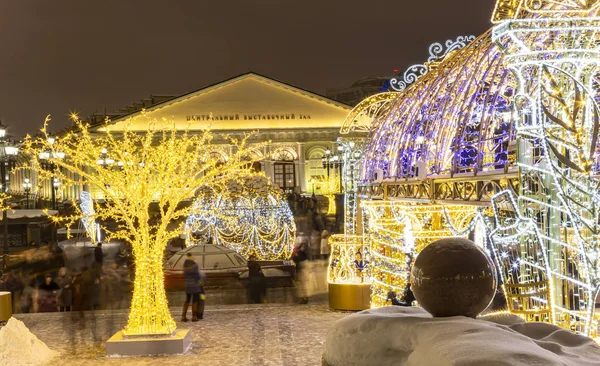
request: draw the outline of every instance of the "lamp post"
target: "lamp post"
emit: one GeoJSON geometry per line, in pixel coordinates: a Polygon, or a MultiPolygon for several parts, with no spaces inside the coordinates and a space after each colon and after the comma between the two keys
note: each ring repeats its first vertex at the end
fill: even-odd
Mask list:
{"type": "Polygon", "coordinates": [[[32,185],[29,178],[25,178],[24,181],[23,186],[26,197],[26,206],[28,210],[29,208],[29,195],[31,191],[32,185]]]}
{"type": "Polygon", "coordinates": [[[53,189],[52,194],[53,210],[56,210],[56,204],[57,192],[60,186],[60,182],[58,178],[54,177],[53,179],[52,186],[53,189]]]}
{"type": "Polygon", "coordinates": [[[332,154],[332,151],[329,149],[326,150],[325,155],[322,159],[323,166],[327,168],[327,176],[329,179],[330,173],[330,169],[337,169],[337,173],[339,178],[339,185],[340,193],[342,190],[342,171],[343,159],[344,147],[340,144],[337,149],[338,150],[336,154],[332,154]]]}
{"type": "MultiPolygon", "coordinates": [[[[54,163],[50,162],[50,158],[57,159],[61,160],[65,158],[65,153],[51,150],[47,150],[39,154],[39,158],[44,168],[50,170],[54,171],[56,169],[56,165],[54,163]]],[[[56,199],[57,191],[60,186],[60,182],[57,177],[53,177],[51,183],[52,207],[53,210],[56,210],[56,199]]],[[[49,134],[47,140],[50,145],[53,145],[55,141],[55,137],[49,134]]]]}
{"type": "MultiPolygon", "coordinates": [[[[112,166],[115,162],[116,161],[108,156],[108,151],[106,148],[102,148],[100,157],[97,161],[98,166],[99,165],[103,167],[101,168],[107,168],[108,166],[112,166]]],[[[120,160],[118,163],[118,167],[121,167],[123,164],[120,160]]],[[[106,189],[111,187],[107,184],[105,184],[106,189]]]]}
{"type": "MultiPolygon", "coordinates": [[[[6,168],[10,169],[12,163],[13,163],[18,152],[18,147],[15,146],[14,141],[6,138],[6,127],[0,122],[0,166],[1,188],[4,193],[8,193],[10,191],[7,183],[7,176],[8,172],[6,168]]],[[[6,259],[9,252],[8,231],[8,225],[7,210],[3,210],[3,221],[4,253],[4,268],[8,264],[6,259]]]]}

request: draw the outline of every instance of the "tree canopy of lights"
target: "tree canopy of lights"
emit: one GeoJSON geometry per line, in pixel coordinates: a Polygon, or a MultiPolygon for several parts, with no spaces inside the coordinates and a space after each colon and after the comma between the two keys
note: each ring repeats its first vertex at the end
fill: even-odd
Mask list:
{"type": "MultiPolygon", "coordinates": [[[[148,335],[171,334],[177,327],[169,312],[164,286],[163,257],[168,240],[180,236],[183,231],[183,223],[173,229],[173,223],[180,222],[190,214],[191,207],[181,202],[193,200],[197,191],[204,186],[219,186],[232,179],[238,179],[248,174],[249,155],[247,144],[248,138],[229,141],[235,148],[225,164],[211,154],[211,131],[190,132],[177,130],[172,122],[152,120],[143,113],[140,118],[148,119],[147,131],[135,132],[126,127],[124,131],[111,133],[108,121],[104,132],[91,132],[88,124],[76,119],[75,128],[61,136],[57,136],[53,142],[48,141],[47,118],[40,137],[26,137],[23,149],[33,158],[26,168],[36,170],[41,179],[59,178],[65,187],[81,183],[70,178],[77,175],[87,184],[96,188],[104,198],[104,203],[95,205],[94,219],[103,222],[110,219],[117,223],[116,228],[103,227],[108,239],[122,239],[132,244],[136,270],[131,308],[127,324],[124,330],[124,335],[148,335]],[[38,159],[43,155],[54,168],[50,170],[41,168],[38,159]],[[151,206],[155,212],[158,207],[158,215],[153,215],[151,206]]],[[[75,217],[61,219],[68,225],[75,221],[75,217]]]]}

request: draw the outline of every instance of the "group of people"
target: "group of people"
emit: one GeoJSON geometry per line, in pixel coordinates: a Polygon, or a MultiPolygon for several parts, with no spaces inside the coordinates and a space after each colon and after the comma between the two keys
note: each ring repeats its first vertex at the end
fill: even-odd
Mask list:
{"type": "MultiPolygon", "coordinates": [[[[93,261],[91,266],[83,265],[79,271],[71,271],[64,264],[64,257],[60,263],[64,265],[58,268],[48,262],[59,263],[54,255],[43,261],[37,260],[22,268],[16,268],[9,271],[2,281],[4,289],[11,292],[11,296],[13,300],[13,312],[18,313],[71,311],[76,310],[88,310],[106,308],[120,308],[127,307],[127,300],[131,292],[131,269],[127,268],[131,261],[126,250],[120,250],[115,257],[115,262],[106,266],[104,262],[105,256],[100,243],[93,251],[93,261]]],[[[59,252],[53,248],[50,252],[54,251],[59,252]]]]}

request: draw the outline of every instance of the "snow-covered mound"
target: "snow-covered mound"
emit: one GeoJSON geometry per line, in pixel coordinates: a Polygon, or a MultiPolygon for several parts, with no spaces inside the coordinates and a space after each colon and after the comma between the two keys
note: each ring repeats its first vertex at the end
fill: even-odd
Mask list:
{"type": "Polygon", "coordinates": [[[330,366],[383,366],[387,365],[426,366],[471,366],[480,365],[493,366],[538,365],[542,366],[561,365],[585,366],[600,365],[600,347],[592,339],[577,335],[550,324],[542,323],[526,323],[516,316],[509,315],[484,317],[477,319],[463,317],[433,318],[421,308],[408,308],[395,306],[363,311],[337,321],[327,334],[323,359],[330,366]]]}
{"type": "Polygon", "coordinates": [[[9,366],[42,365],[52,360],[58,353],[50,349],[32,333],[28,329],[23,322],[13,317],[9,319],[6,325],[0,329],[0,366],[9,366]]]}

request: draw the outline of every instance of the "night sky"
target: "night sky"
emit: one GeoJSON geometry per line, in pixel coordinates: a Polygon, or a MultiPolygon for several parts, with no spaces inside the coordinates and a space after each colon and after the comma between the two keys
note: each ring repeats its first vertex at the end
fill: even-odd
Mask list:
{"type": "Polygon", "coordinates": [[[10,126],[9,133],[18,136],[38,131],[46,114],[53,114],[52,131],[67,125],[67,114],[71,109],[86,117],[95,111],[112,111],[153,94],[182,94],[245,72],[252,71],[322,94],[329,88],[343,88],[364,77],[390,75],[395,68],[403,70],[411,64],[423,62],[427,58],[429,44],[467,34],[479,35],[491,26],[489,20],[495,0],[302,0],[87,0],[7,0],[0,2],[0,120],[10,126]]]}

